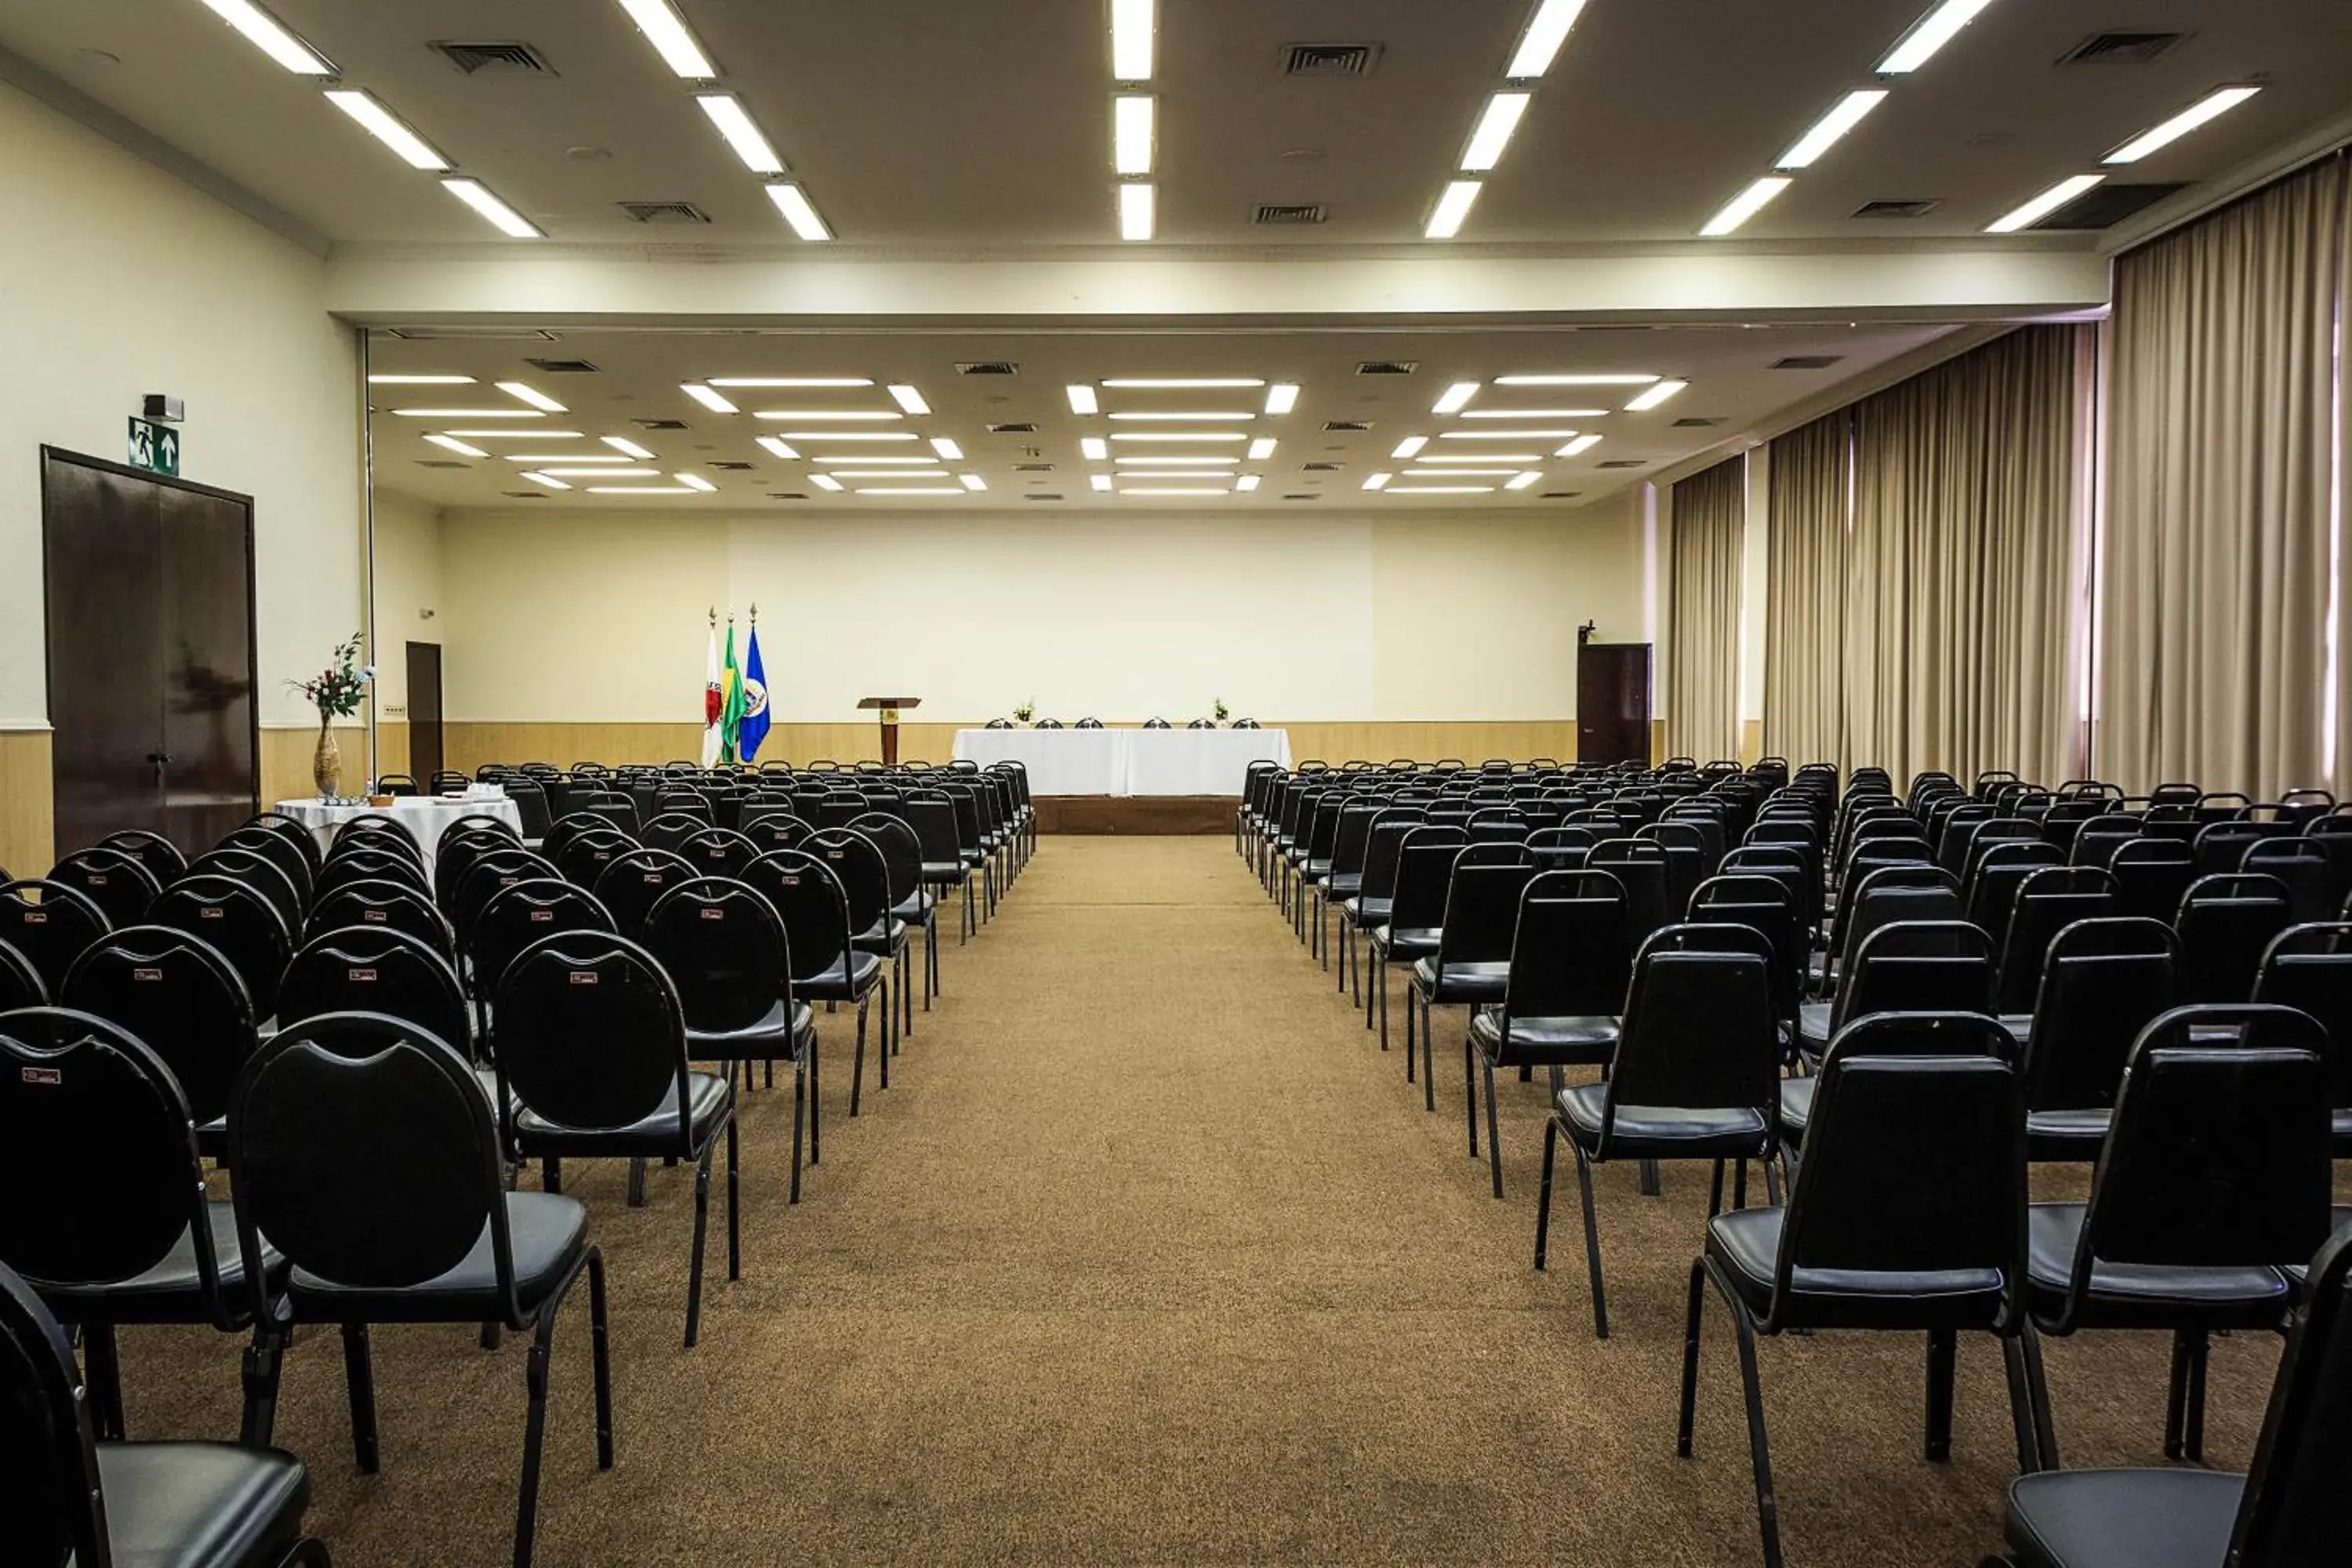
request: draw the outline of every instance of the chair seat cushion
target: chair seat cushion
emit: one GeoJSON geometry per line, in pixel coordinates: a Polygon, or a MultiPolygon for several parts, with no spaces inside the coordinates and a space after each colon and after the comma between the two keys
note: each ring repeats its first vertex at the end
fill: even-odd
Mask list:
{"type": "MultiPolygon", "coordinates": [[[[1767,1130],[1766,1118],[1751,1108],[1688,1108],[1618,1105],[1611,1135],[1613,1157],[1706,1157],[1758,1152],[1767,1130]]],[[[1572,1138],[1589,1151],[1600,1146],[1608,1084],[1567,1086],[1555,1098],[1557,1114],[1572,1138]]]]}
{"type": "MultiPolygon", "coordinates": [[[[434,1279],[405,1288],[345,1286],[294,1268],[288,1296],[299,1319],[330,1321],[486,1321],[499,1318],[505,1307],[499,1298],[490,1230],[487,1224],[473,1247],[457,1265],[434,1279]]],[[[582,1257],[586,1245],[587,1210],[572,1197],[531,1191],[504,1194],[518,1295],[524,1312],[531,1311],[565,1282],[582,1257]]]]}
{"type": "Polygon", "coordinates": [[[952,862],[939,862],[926,861],[922,864],[921,874],[924,881],[948,884],[961,884],[967,875],[967,864],[960,860],[952,862]]]}
{"type": "Polygon", "coordinates": [[[1360,928],[1376,928],[1387,922],[1393,904],[1392,899],[1363,896],[1360,894],[1344,900],[1340,908],[1349,921],[1360,928]]]}
{"type": "Polygon", "coordinates": [[[310,1500],[307,1474],[301,1463],[285,1452],[196,1440],[99,1444],[96,1455],[114,1563],[118,1568],[248,1568],[278,1563],[301,1537],[301,1518],[310,1500]]]}
{"type": "Polygon", "coordinates": [[[1328,876],[1332,863],[1328,858],[1310,858],[1302,862],[1301,874],[1309,883],[1318,882],[1328,876]]]}
{"type": "Polygon", "coordinates": [[[895,953],[907,942],[908,929],[904,922],[886,914],[881,920],[852,937],[853,944],[859,952],[873,954],[895,953]]]}
{"type": "Polygon", "coordinates": [[[912,925],[925,925],[936,907],[938,900],[932,895],[919,890],[893,907],[890,912],[893,918],[912,925]]]}
{"type": "Polygon", "coordinates": [[[2105,1141],[2113,1117],[2110,1110],[2029,1110],[2027,1121],[2029,1159],[2039,1161],[2095,1161],[2105,1141]]]}
{"type": "MultiPolygon", "coordinates": [[[[2223,1268],[2099,1262],[2094,1266],[2085,1303],[2076,1321],[2091,1327],[2172,1327],[2187,1319],[2217,1326],[2265,1326],[2285,1309],[2290,1286],[2279,1269],[2265,1267],[2223,1268]]],[[[2037,1315],[2054,1318],[2068,1286],[2086,1205],[2080,1203],[2036,1203],[2028,1211],[2028,1276],[2037,1315]]]]}
{"type": "Polygon", "coordinates": [[[1361,871],[1347,872],[1334,871],[1328,878],[1328,896],[1335,900],[1356,897],[1360,892],[1363,878],[1361,871]]]}
{"type": "Polygon", "coordinates": [[[1505,1042],[1501,1008],[1482,1008],[1471,1018],[1470,1034],[1482,1050],[1500,1065],[1595,1065],[1606,1063],[1613,1055],[1620,1035],[1619,1019],[1606,1016],[1514,1016],[1509,1020],[1508,1039],[1505,1042]]]}
{"type": "Polygon", "coordinates": [[[1437,1004],[1497,1002],[1507,992],[1509,975],[1508,961],[1456,962],[1445,964],[1441,977],[1434,956],[1417,960],[1411,970],[1413,985],[1437,1004]]]}
{"type": "Polygon", "coordinates": [[[816,1000],[856,1000],[875,985],[881,973],[881,959],[871,952],[853,952],[815,975],[793,980],[793,988],[802,997],[816,1000]]]}
{"type": "Polygon", "coordinates": [[[1798,1039],[1811,1056],[1817,1058],[1826,1051],[1831,1037],[1833,1003],[1801,1003],[1798,1016],[1798,1039]]]}
{"type": "MultiPolygon", "coordinates": [[[[209,1322],[214,1316],[201,1286],[193,1228],[184,1231],[171,1251],[154,1266],[133,1279],[93,1287],[41,1284],[38,1291],[54,1314],[66,1322],[209,1322]]],[[[240,1321],[247,1317],[244,1266],[232,1205],[224,1200],[205,1205],[220,1286],[240,1321]]],[[[263,1240],[264,1266],[273,1290],[283,1286],[286,1260],[263,1240]]]]}
{"type": "MultiPolygon", "coordinates": [[[[1867,1270],[1801,1268],[1791,1270],[1790,1316],[1828,1326],[1990,1326],[2000,1309],[2004,1282],[1999,1268],[1867,1270]]],[[[1708,1223],[1706,1250],[1752,1311],[1760,1316],[1769,1310],[1785,1209],[1772,1206],[1732,1211],[1714,1216],[1708,1223]]]]}
{"type": "MultiPolygon", "coordinates": [[[[665,1154],[677,1152],[681,1131],[677,1091],[674,1086],[654,1111],[624,1128],[575,1128],[548,1121],[528,1107],[520,1110],[514,1119],[518,1142],[527,1158],[576,1152],[665,1154]]],[[[732,1105],[732,1087],[726,1079],[699,1071],[687,1073],[688,1124],[685,1130],[693,1149],[699,1151],[724,1121],[732,1105]]]]}
{"type": "Polygon", "coordinates": [[[760,1019],[743,1028],[722,1031],[688,1030],[688,1055],[694,1060],[734,1060],[793,1056],[814,1034],[814,1014],[808,1004],[794,1000],[787,1016],[785,1004],[780,1000],[760,1019]]]}
{"type": "Polygon", "coordinates": [[[1372,937],[1375,947],[1384,949],[1393,959],[1403,959],[1435,953],[1439,947],[1442,932],[1438,927],[1399,928],[1391,924],[1384,924],[1374,930],[1372,937]]]}
{"type": "Polygon", "coordinates": [[[1780,1116],[1784,1134],[1792,1142],[1800,1142],[1809,1122],[1818,1081],[1813,1076],[1797,1079],[1784,1079],[1779,1084],[1780,1116]]]}
{"type": "Polygon", "coordinates": [[[2005,1533],[2021,1568],[2219,1568],[2227,1553],[2246,1478],[2238,1475],[2182,1468],[2050,1471],[2020,1477],[2011,1486],[2005,1533]]]}

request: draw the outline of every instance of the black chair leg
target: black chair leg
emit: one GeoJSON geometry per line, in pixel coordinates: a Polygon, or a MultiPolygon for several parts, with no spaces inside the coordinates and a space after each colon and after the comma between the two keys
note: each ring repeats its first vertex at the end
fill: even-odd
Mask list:
{"type": "Polygon", "coordinates": [[[698,1342],[706,1243],[709,1183],[712,1151],[707,1148],[698,1164],[694,1205],[694,1223],[685,1336],[685,1347],[691,1350],[698,1342]]]}
{"type": "Polygon", "coordinates": [[[1930,1462],[1948,1462],[1950,1456],[1958,1336],[1956,1331],[1942,1329],[1930,1331],[1927,1346],[1925,1458],[1930,1462]]]}
{"type": "Polygon", "coordinates": [[[2020,1474],[2034,1474],[2043,1468],[2040,1449],[2039,1414],[2033,1405],[2023,1340],[2030,1328],[2020,1332],[2002,1336],[2002,1349],[2020,1474]]]}
{"type": "Polygon", "coordinates": [[[114,1327],[107,1323],[82,1324],[81,1333],[85,1379],[90,1393],[94,1430],[100,1440],[120,1440],[126,1435],[121,1392],[120,1365],[114,1327]]]}
{"type": "Polygon", "coordinates": [[[545,1429],[554,1303],[541,1313],[527,1366],[528,1409],[522,1473],[519,1496],[514,1555],[515,1568],[529,1568],[534,1552],[537,1501],[545,1429]]]}
{"type": "Polygon", "coordinates": [[[1606,1301],[1590,1161],[1582,1147],[1571,1142],[1576,1160],[1584,1226],[1590,1285],[1592,1301],[1596,1337],[1606,1340],[1609,1336],[1606,1301]]]}
{"type": "Polygon", "coordinates": [[[1676,1447],[1677,1456],[1685,1459],[1692,1458],[1697,1367],[1701,1338],[1706,1272],[1703,1259],[1694,1259],[1690,1271],[1687,1294],[1685,1333],[1676,1447]]]}
{"type": "Polygon", "coordinates": [[[1408,1083],[1414,1081],[1416,1073],[1415,1000],[1417,994],[1417,985],[1409,978],[1405,1009],[1404,1058],[1408,1083]]]}
{"type": "Polygon", "coordinates": [[[2183,1432],[2187,1389],[2188,1336],[2186,1331],[2176,1331],[2172,1339],[2170,1369],[2168,1383],[2163,1447],[2166,1458],[2178,1461],[2184,1457],[2183,1432]]]}
{"type": "Polygon", "coordinates": [[[1433,1053],[1433,1017],[1431,1011],[1433,998],[1424,998],[1422,1006],[1422,1031],[1423,1077],[1426,1110],[1434,1112],[1433,1053]]]}
{"type": "Polygon", "coordinates": [[[591,1290],[592,1352],[596,1412],[596,1439],[598,1468],[610,1469],[614,1462],[611,1398],[608,1319],[605,1277],[600,1251],[593,1245],[587,1249],[586,1261],[591,1290]]]}
{"type": "Polygon", "coordinates": [[[1475,1055],[1477,1051],[1473,1037],[1465,1031],[1463,1047],[1464,1087],[1469,1157],[1475,1159],[1479,1153],[1475,1055]]]}
{"type": "Polygon", "coordinates": [[[812,1166],[821,1162],[820,1140],[822,1099],[821,1090],[821,1039],[813,1033],[807,1047],[808,1110],[808,1163],[812,1166]]]}
{"type": "Polygon", "coordinates": [[[1751,1462],[1758,1502],[1759,1526],[1766,1568],[1784,1568],[1777,1517],[1777,1505],[1770,1472],[1765,1416],[1762,1403],[1754,1325],[1744,1307],[1731,1291],[1728,1282],[1717,1275],[1715,1282],[1725,1296],[1737,1334],[1751,1451],[1751,1462]]]}
{"type": "Polygon", "coordinates": [[[270,1445],[274,1429],[274,1415],[283,1349],[279,1336],[265,1327],[257,1327],[253,1342],[244,1352],[242,1373],[244,1396],[239,1443],[247,1447],[265,1447],[270,1445]]]}
{"type": "Polygon", "coordinates": [[[854,1118],[860,1114],[863,1069],[866,1053],[866,1005],[861,1000],[857,1016],[856,1051],[853,1068],[853,1086],[849,1114],[854,1118]]]}
{"type": "Polygon", "coordinates": [[[341,1331],[352,1438],[356,1463],[362,1474],[375,1474],[379,1468],[379,1451],[369,1330],[365,1322],[343,1323],[341,1331]]]}
{"type": "Polygon", "coordinates": [[[1490,1058],[1483,1058],[1483,1064],[1488,1151],[1493,1195],[1497,1199],[1504,1197],[1497,1121],[1496,1096],[1494,1061],[1490,1058]]]}
{"type": "Polygon", "coordinates": [[[1381,1049],[1384,1052],[1389,1049],[1388,1006],[1388,963],[1385,952],[1375,950],[1374,989],[1377,997],[1381,1049]]]}
{"type": "MultiPolygon", "coordinates": [[[[889,1086],[889,1060],[893,1051],[893,1021],[895,1016],[891,984],[887,978],[880,978],[876,984],[881,1004],[879,1025],[881,1032],[877,1053],[879,1070],[879,1087],[886,1090],[889,1086]]],[[[861,1015],[866,1005],[861,1001],[861,1015]]]]}
{"type": "Polygon", "coordinates": [[[642,1207],[646,1201],[646,1163],[641,1156],[630,1160],[627,1187],[627,1207],[642,1207]]]}
{"type": "Polygon", "coordinates": [[[727,1126],[727,1194],[729,1235],[729,1279],[732,1280],[740,1279],[740,1258],[739,1147],[738,1121],[730,1111],[727,1126]]]}
{"type": "Polygon", "coordinates": [[[803,1163],[803,1135],[807,1097],[805,1066],[797,1057],[793,1064],[793,1153],[789,1185],[788,1203],[796,1204],[800,1201],[803,1163]]]}
{"type": "Polygon", "coordinates": [[[1547,1265],[1549,1228],[1559,1126],[1558,1120],[1547,1117],[1540,1174],[1533,1267],[1538,1271],[1545,1271],[1547,1265]]]}

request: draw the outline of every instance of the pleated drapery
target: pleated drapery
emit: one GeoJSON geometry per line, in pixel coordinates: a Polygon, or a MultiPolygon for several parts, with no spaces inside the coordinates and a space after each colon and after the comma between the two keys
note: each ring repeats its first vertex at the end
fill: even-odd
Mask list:
{"type": "Polygon", "coordinates": [[[1738,756],[1738,700],[1743,537],[1746,520],[1747,465],[1744,456],[1714,466],[1671,488],[1670,616],[1666,724],[1668,752],[1704,762],[1738,756]]]}
{"type": "Polygon", "coordinates": [[[1769,447],[1767,635],[1762,734],[1763,752],[1799,763],[1844,757],[1843,617],[1846,600],[1846,542],[1850,506],[1850,450],[1848,414],[1842,411],[1774,439],[1769,447]]]}

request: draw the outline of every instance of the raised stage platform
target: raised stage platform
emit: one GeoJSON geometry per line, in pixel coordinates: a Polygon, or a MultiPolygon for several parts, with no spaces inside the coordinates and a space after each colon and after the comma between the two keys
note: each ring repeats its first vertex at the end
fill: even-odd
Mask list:
{"type": "Polygon", "coordinates": [[[1231,835],[1238,796],[1133,795],[1036,795],[1033,796],[1040,834],[1156,836],[1231,835]]]}

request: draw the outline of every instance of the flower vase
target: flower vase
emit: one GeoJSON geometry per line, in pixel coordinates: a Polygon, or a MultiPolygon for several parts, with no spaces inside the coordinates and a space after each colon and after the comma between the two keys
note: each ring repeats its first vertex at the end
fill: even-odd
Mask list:
{"type": "Polygon", "coordinates": [[[340,796],[341,759],[339,747],[331,730],[331,720],[321,713],[319,737],[313,759],[313,782],[320,800],[331,802],[340,796]]]}

